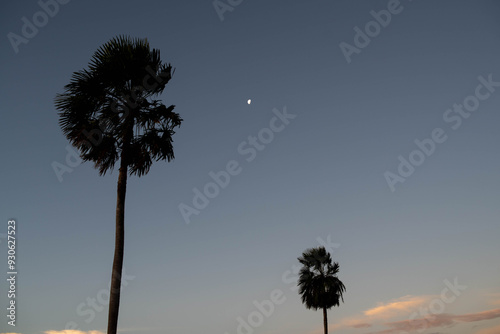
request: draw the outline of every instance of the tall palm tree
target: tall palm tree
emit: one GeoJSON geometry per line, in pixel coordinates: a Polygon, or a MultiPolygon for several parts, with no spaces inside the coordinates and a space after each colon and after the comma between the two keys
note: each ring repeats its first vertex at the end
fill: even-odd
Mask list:
{"type": "Polygon", "coordinates": [[[327,309],[339,305],[341,299],[343,303],[343,292],[346,290],[344,285],[337,276],[339,269],[339,265],[336,261],[332,264],[331,256],[324,247],[310,248],[303,252],[302,256],[298,258],[299,262],[303,265],[299,272],[298,286],[302,301],[305,305],[307,309],[322,309],[324,321],[324,333],[328,334],[327,309]]]}
{"type": "Polygon", "coordinates": [[[71,144],[77,148],[83,161],[92,161],[101,176],[114,169],[115,163],[119,161],[119,169],[117,189],[115,249],[114,251],[108,319],[108,334],[116,334],[117,329],[124,247],[124,221],[127,174],[141,176],[147,174],[154,160],[164,160],[171,161],[174,157],[172,138],[175,128],[180,126],[182,120],[177,113],[173,112],[175,105],[166,106],[153,98],[162,93],[173,74],[172,65],[161,62],[159,50],[150,48],[148,39],[135,39],[125,36],[118,36],[101,46],[93,55],[87,69],[72,73],[70,83],[66,85],[64,93],[56,96],[55,105],[59,113],[59,123],[64,134],[71,144]]]}

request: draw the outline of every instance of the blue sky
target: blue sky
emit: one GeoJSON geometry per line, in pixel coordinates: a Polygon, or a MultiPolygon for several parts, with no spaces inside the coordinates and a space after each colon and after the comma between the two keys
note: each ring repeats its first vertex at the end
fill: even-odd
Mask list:
{"type": "Polygon", "coordinates": [[[244,334],[322,333],[322,313],[305,309],[293,288],[297,259],[306,248],[326,244],[340,267],[339,277],[346,286],[345,303],[329,311],[330,331],[340,333],[416,333],[425,326],[425,333],[487,334],[500,332],[499,195],[500,49],[500,5],[494,1],[343,1],[220,1],[233,9],[218,14],[212,1],[60,1],[57,12],[46,16],[37,0],[3,3],[0,25],[3,34],[1,66],[0,181],[2,277],[7,277],[7,220],[14,218],[17,223],[17,326],[6,324],[7,282],[2,279],[0,333],[45,334],[97,334],[106,330],[108,289],[113,253],[117,171],[101,178],[90,163],[67,165],[67,141],[60,130],[53,99],[69,81],[71,74],[86,67],[95,50],[114,36],[124,34],[147,39],[177,71],[160,99],[175,106],[184,121],[174,137],[175,161],[155,163],[147,176],[129,178],[126,207],[125,279],[118,327],[120,333],[193,333],[244,334]],[[192,207],[194,194],[213,181],[209,173],[223,171],[232,160],[241,168],[199,214],[189,216],[189,225],[178,208],[183,203],[192,207]],[[23,37],[23,25],[36,19],[39,31],[29,38],[23,37]],[[275,297],[269,317],[257,308],[275,297]],[[72,169],[57,178],[54,162],[72,169]],[[250,162],[243,150],[253,148],[256,155],[250,162]],[[23,43],[12,42],[13,34],[27,39],[23,43]],[[290,114],[285,122],[275,119],[277,114],[290,114]],[[415,141],[427,143],[428,155],[415,141]],[[357,51],[346,56],[345,45],[357,51]]]}

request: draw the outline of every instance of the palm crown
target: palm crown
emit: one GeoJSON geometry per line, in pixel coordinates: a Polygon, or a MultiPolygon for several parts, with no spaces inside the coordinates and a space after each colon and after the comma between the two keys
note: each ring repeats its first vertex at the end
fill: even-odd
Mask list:
{"type": "Polygon", "coordinates": [[[343,292],[346,290],[344,285],[337,276],[339,269],[339,263],[332,263],[331,255],[326,251],[324,247],[319,247],[306,250],[298,260],[303,265],[299,273],[298,286],[302,301],[308,309],[312,309],[316,310],[320,308],[324,308],[328,309],[334,306],[339,306],[340,300],[343,302],[343,292]]]}
{"type": "Polygon", "coordinates": [[[127,166],[129,173],[140,176],[147,173],[154,160],[172,160],[174,156],[172,141],[175,127],[180,126],[182,120],[177,113],[173,112],[174,105],[167,107],[153,97],[162,93],[166,85],[172,77],[174,71],[171,65],[162,63],[159,51],[155,49],[151,50],[147,39],[133,39],[119,35],[103,45],[94,53],[87,69],[73,73],[70,83],[65,86],[65,93],[56,95],[55,104],[60,116],[59,122],[63,132],[69,141],[79,149],[83,161],[92,161],[101,175],[112,169],[119,158],[123,159],[122,166],[127,166]]]}

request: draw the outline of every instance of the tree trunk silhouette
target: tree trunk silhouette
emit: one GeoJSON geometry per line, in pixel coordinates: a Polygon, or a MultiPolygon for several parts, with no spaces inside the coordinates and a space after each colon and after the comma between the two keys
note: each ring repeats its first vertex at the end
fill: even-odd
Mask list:
{"type": "Polygon", "coordinates": [[[130,126],[129,129],[123,139],[123,143],[121,157],[117,189],[116,223],[115,240],[115,247],[112,272],[109,307],[108,316],[108,325],[107,334],[116,334],[117,330],[119,309],[121,290],[121,281],[124,253],[124,227],[125,205],[126,191],[128,171],[128,147],[134,126],[130,126]]]}
{"type": "Polygon", "coordinates": [[[121,278],[124,253],[124,224],[125,202],[127,175],[127,168],[122,161],[120,166],[117,190],[116,222],[115,241],[115,247],[112,271],[108,320],[108,334],[116,334],[117,332],[118,315],[121,289],[121,278]]]}
{"type": "Polygon", "coordinates": [[[327,315],[327,311],[326,307],[323,307],[324,324],[324,334],[328,334],[328,326],[327,315]]]}

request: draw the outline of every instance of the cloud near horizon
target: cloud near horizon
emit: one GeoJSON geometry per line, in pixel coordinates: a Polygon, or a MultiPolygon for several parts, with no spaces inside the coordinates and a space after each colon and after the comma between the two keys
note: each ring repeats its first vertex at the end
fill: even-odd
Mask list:
{"type": "Polygon", "coordinates": [[[418,307],[427,303],[434,297],[432,296],[415,296],[407,295],[390,301],[387,303],[379,303],[379,305],[363,312],[368,317],[372,319],[389,319],[399,315],[403,313],[407,314],[418,307]]]}
{"type": "Polygon", "coordinates": [[[408,316],[413,311],[417,310],[419,306],[427,305],[435,296],[430,295],[416,296],[408,295],[402,297],[393,299],[385,303],[379,303],[378,305],[363,312],[363,315],[356,316],[342,319],[339,323],[328,326],[333,331],[342,328],[369,328],[381,321],[386,321],[392,318],[403,315],[408,316]]]}
{"type": "Polygon", "coordinates": [[[67,329],[69,330],[52,330],[44,331],[45,334],[105,334],[104,332],[96,330],[87,331],[83,331],[77,330],[67,329]]]}
{"type": "Polygon", "coordinates": [[[407,320],[385,323],[384,325],[391,328],[383,330],[369,333],[370,334],[398,334],[404,331],[408,333],[412,333],[432,328],[453,326],[459,323],[465,323],[474,322],[498,318],[500,318],[500,309],[494,309],[480,312],[458,315],[444,313],[440,314],[433,314],[427,317],[416,319],[407,320]]]}

